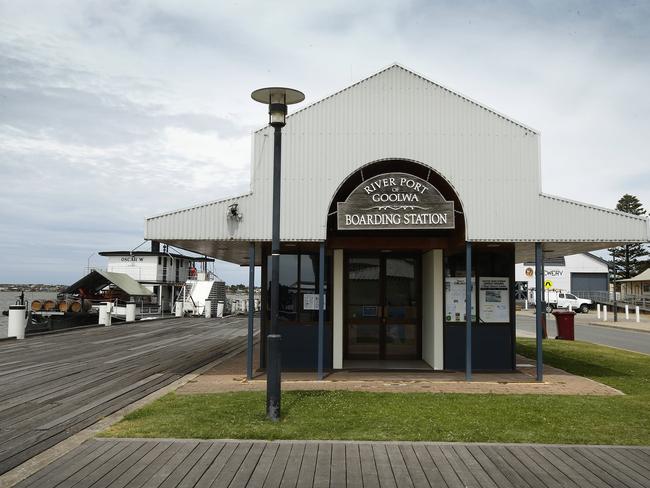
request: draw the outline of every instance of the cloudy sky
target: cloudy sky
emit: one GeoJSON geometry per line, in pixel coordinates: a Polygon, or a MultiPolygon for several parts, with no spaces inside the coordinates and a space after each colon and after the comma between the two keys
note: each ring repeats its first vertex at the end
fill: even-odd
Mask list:
{"type": "MultiPolygon", "coordinates": [[[[70,283],[80,276],[87,264],[103,266],[98,250],[132,249],[143,241],[143,218],[160,212],[241,193],[249,187],[250,133],[266,121],[265,108],[250,100],[250,91],[261,86],[284,84],[302,89],[311,103],[396,62],[541,131],[543,191],[612,208],[623,193],[636,194],[650,208],[650,96],[650,2],[497,1],[493,2],[441,1],[190,1],[0,1],[0,282],[70,283]]],[[[244,282],[247,274],[237,267],[219,263],[216,271],[229,282],[244,282]]]]}

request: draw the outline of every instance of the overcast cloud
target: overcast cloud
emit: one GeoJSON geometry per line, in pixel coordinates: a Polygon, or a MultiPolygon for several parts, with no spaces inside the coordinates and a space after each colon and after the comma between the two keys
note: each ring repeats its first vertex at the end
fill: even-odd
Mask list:
{"type": "MultiPolygon", "coordinates": [[[[650,2],[400,1],[255,2],[173,1],[0,1],[0,282],[73,282],[87,264],[102,265],[104,259],[90,254],[100,250],[131,249],[142,242],[144,217],[247,191],[250,172],[250,132],[265,123],[264,108],[250,100],[250,91],[261,86],[284,84],[302,89],[311,103],[396,62],[462,93],[541,131],[543,191],[611,208],[624,192],[635,194],[650,208],[650,158],[647,141],[650,131],[650,2]]],[[[219,264],[216,271],[229,282],[245,282],[246,274],[237,267],[219,264]]]]}

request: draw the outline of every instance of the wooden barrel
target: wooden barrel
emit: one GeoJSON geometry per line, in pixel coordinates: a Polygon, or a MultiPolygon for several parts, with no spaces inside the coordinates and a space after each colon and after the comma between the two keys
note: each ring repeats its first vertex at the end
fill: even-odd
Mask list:
{"type": "Polygon", "coordinates": [[[31,304],[31,307],[33,311],[41,311],[43,307],[43,303],[39,300],[33,300],[31,304]]]}
{"type": "Polygon", "coordinates": [[[58,302],[57,307],[59,312],[67,312],[69,309],[69,301],[67,300],[63,300],[58,302]]]}
{"type": "Polygon", "coordinates": [[[42,310],[47,311],[54,311],[57,305],[57,303],[55,301],[51,300],[45,300],[43,303],[42,310]]]}
{"type": "Polygon", "coordinates": [[[81,302],[77,301],[71,301],[69,305],[68,310],[72,312],[77,313],[81,311],[82,310],[82,306],[81,302]]]}

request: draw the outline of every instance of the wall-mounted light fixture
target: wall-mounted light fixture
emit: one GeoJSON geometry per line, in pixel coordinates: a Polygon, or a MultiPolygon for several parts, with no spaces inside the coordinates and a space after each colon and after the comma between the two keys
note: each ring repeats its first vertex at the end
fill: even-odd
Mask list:
{"type": "Polygon", "coordinates": [[[234,221],[239,222],[243,219],[243,215],[239,210],[238,205],[239,204],[236,203],[232,204],[228,207],[227,216],[229,220],[233,220],[234,221]]]}

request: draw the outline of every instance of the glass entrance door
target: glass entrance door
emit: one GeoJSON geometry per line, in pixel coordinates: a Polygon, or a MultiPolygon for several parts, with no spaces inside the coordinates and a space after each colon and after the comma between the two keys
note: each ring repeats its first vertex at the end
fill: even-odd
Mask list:
{"type": "Polygon", "coordinates": [[[345,353],[346,359],[419,359],[420,354],[419,283],[419,256],[381,256],[361,257],[351,256],[347,258],[346,305],[346,322],[345,353]]]}
{"type": "Polygon", "coordinates": [[[414,257],[399,258],[387,257],[385,261],[384,276],[384,322],[385,346],[384,351],[386,359],[419,359],[419,299],[416,266],[418,260],[414,257]]]}
{"type": "Polygon", "coordinates": [[[346,353],[349,358],[366,359],[376,359],[380,357],[380,340],[382,325],[382,318],[381,267],[381,259],[377,257],[350,257],[347,262],[347,311],[346,315],[347,329],[347,336],[346,353]]]}

